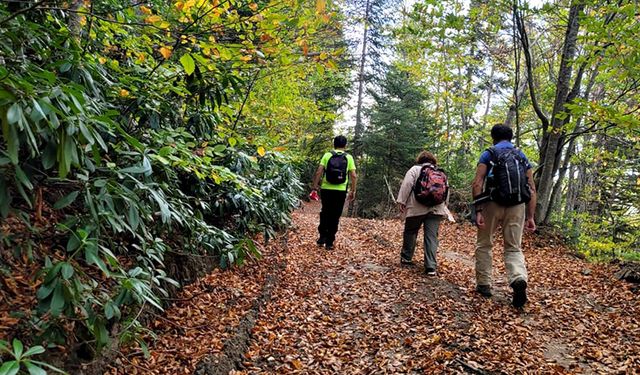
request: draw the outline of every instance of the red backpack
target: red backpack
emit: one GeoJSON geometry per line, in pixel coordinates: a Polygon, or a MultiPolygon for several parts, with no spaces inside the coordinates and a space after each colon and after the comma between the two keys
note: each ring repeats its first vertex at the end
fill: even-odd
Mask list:
{"type": "Polygon", "coordinates": [[[449,189],[447,176],[443,169],[435,167],[434,165],[427,163],[421,167],[420,173],[414,185],[414,195],[417,201],[422,204],[428,206],[434,206],[445,202],[449,189]]]}

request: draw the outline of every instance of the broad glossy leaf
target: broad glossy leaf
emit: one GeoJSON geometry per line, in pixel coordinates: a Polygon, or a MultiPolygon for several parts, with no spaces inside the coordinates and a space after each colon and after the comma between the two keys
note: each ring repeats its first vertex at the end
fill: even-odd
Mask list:
{"type": "Polygon", "coordinates": [[[180,58],[180,62],[182,65],[187,75],[191,75],[194,72],[195,68],[195,62],[191,55],[187,53],[180,58]]]}
{"type": "Polygon", "coordinates": [[[74,202],[78,196],[80,192],[81,191],[73,191],[67,195],[56,202],[53,206],[54,209],[61,209],[68,206],[74,202]]]}

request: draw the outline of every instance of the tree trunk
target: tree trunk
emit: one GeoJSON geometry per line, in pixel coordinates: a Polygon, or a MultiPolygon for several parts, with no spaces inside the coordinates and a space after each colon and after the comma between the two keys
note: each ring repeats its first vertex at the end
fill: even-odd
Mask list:
{"type": "Polygon", "coordinates": [[[362,155],[362,139],[364,132],[364,125],[362,119],[362,112],[365,78],[365,65],[367,53],[368,32],[369,24],[368,24],[370,8],[370,1],[367,0],[365,6],[364,27],[362,43],[362,50],[359,67],[358,78],[359,85],[358,90],[358,98],[356,112],[356,122],[354,130],[353,147],[353,157],[357,159],[362,155]]]}
{"type": "Polygon", "coordinates": [[[520,106],[526,92],[527,86],[528,84],[527,73],[525,70],[524,76],[520,82],[517,91],[516,90],[517,101],[512,104],[509,108],[504,124],[509,127],[513,127],[514,122],[516,115],[516,108],[520,106]]]}
{"type": "Polygon", "coordinates": [[[538,200],[536,210],[536,218],[539,220],[546,218],[549,207],[554,175],[557,169],[556,161],[558,152],[561,151],[562,145],[560,141],[563,136],[562,128],[566,119],[557,118],[559,114],[565,111],[565,107],[569,94],[572,71],[572,65],[576,51],[577,36],[579,28],[579,16],[584,7],[583,3],[574,1],[571,5],[563,49],[558,77],[555,100],[551,118],[551,126],[548,135],[547,141],[542,143],[546,146],[541,152],[540,157],[541,172],[537,187],[538,195],[538,200]]]}

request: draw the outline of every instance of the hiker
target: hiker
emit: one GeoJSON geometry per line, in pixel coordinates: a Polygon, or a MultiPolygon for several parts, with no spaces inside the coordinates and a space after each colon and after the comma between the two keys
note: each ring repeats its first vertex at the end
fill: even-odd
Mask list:
{"type": "Polygon", "coordinates": [[[354,199],[357,179],[355,163],[353,157],[345,151],[347,143],[346,137],[340,135],[335,137],[333,143],[335,149],[324,154],[321,160],[313,179],[313,191],[317,191],[320,186],[320,195],[322,206],[320,216],[320,222],[318,227],[319,235],[317,243],[320,247],[325,246],[327,250],[332,250],[334,247],[335,236],[338,229],[339,222],[347,194],[349,189],[348,198],[350,202],[354,199]]]}
{"type": "Polygon", "coordinates": [[[536,202],[536,194],[532,167],[524,153],[515,147],[511,142],[513,135],[512,128],[499,124],[492,127],[491,134],[494,146],[486,150],[481,154],[472,186],[472,191],[476,215],[477,241],[475,253],[476,291],[484,297],[492,297],[492,253],[493,237],[497,228],[501,223],[504,242],[504,259],[509,284],[513,291],[512,300],[513,306],[519,308],[524,306],[527,301],[526,289],[528,280],[525,260],[521,247],[523,227],[533,232],[536,228],[534,218],[536,202]]]}
{"type": "Polygon", "coordinates": [[[448,198],[448,182],[443,170],[438,168],[435,156],[431,152],[423,151],[416,157],[416,164],[408,170],[403,180],[396,200],[401,212],[405,217],[405,222],[403,234],[403,242],[400,261],[402,265],[414,265],[412,260],[416,244],[417,235],[421,226],[424,226],[424,259],[425,273],[429,276],[437,276],[437,265],[436,254],[439,243],[438,238],[438,233],[441,220],[449,214],[446,205],[448,198]]]}

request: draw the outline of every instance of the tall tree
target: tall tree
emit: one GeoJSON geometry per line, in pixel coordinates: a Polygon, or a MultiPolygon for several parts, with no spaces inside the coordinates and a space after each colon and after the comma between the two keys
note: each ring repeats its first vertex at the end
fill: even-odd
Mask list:
{"type": "Polygon", "coordinates": [[[353,142],[353,154],[357,159],[363,152],[363,144],[362,139],[365,129],[364,114],[365,96],[369,88],[376,86],[379,79],[383,76],[385,69],[384,56],[389,53],[391,45],[387,31],[396,18],[400,0],[347,0],[347,14],[357,20],[356,29],[360,30],[361,34],[358,42],[360,46],[358,60],[358,69],[356,74],[357,88],[357,94],[356,115],[353,142]]]}
{"type": "Polygon", "coordinates": [[[417,85],[411,81],[408,73],[402,71],[396,66],[391,66],[381,84],[380,93],[371,92],[374,102],[370,113],[371,123],[363,138],[367,152],[362,161],[362,165],[367,169],[367,173],[360,181],[358,188],[358,197],[361,214],[365,216],[384,216],[394,205],[393,197],[399,184],[407,169],[411,166],[418,152],[429,146],[430,134],[435,131],[433,122],[424,107],[425,96],[417,85]]]}

